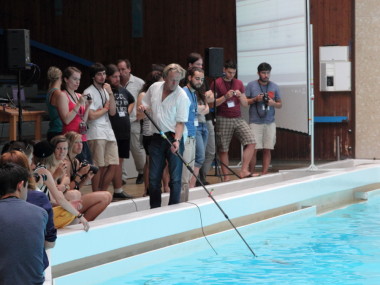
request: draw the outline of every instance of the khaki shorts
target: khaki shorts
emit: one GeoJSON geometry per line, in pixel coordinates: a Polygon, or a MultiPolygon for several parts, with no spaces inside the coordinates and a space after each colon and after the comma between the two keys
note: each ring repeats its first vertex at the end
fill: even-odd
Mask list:
{"type": "Polygon", "coordinates": [[[276,126],[274,122],[273,123],[267,124],[257,124],[251,123],[250,126],[256,141],[256,149],[274,149],[274,148],[276,141],[276,126]]]}
{"type": "Polygon", "coordinates": [[[223,152],[228,152],[230,143],[234,133],[238,139],[241,143],[244,146],[248,144],[254,144],[255,140],[251,130],[246,121],[241,118],[227,118],[218,116],[216,122],[216,126],[215,130],[217,141],[218,151],[223,152]]]}
{"type": "Polygon", "coordinates": [[[88,140],[88,143],[91,153],[94,164],[99,167],[106,167],[110,165],[119,165],[119,162],[118,149],[116,141],[110,141],[102,139],[98,140],[88,140]]]}

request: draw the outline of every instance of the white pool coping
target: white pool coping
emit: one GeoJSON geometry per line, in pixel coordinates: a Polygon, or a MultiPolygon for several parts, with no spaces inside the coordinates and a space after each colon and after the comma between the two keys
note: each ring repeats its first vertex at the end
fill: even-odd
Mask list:
{"type": "MultiPolygon", "coordinates": [[[[68,274],[89,267],[94,267],[101,263],[111,262],[141,253],[145,247],[150,250],[154,249],[155,243],[159,248],[165,243],[170,244],[185,240],[185,236],[189,233],[201,232],[200,210],[202,214],[202,225],[211,232],[226,229],[228,225],[224,216],[202,188],[198,187],[190,190],[190,201],[196,205],[185,203],[150,210],[148,198],[135,199],[138,213],[132,201],[126,201],[113,203],[102,216],[91,224],[91,230],[86,234],[80,225],[73,225],[59,231],[59,236],[55,247],[51,253],[51,264],[53,268],[53,277],[65,275],[55,279],[56,284],[69,284],[64,282],[76,274],[68,274]]],[[[276,210],[281,209],[286,212],[290,209],[295,211],[309,207],[317,212],[326,211],[352,202],[356,199],[368,199],[368,190],[376,190],[376,184],[380,183],[380,163],[372,160],[346,160],[322,165],[312,170],[305,168],[294,171],[285,171],[256,178],[237,180],[226,183],[215,184],[209,187],[218,203],[232,221],[238,225],[256,221],[261,217],[266,217],[276,210]]],[[[163,193],[163,203],[167,203],[167,195],[163,193]]]]}

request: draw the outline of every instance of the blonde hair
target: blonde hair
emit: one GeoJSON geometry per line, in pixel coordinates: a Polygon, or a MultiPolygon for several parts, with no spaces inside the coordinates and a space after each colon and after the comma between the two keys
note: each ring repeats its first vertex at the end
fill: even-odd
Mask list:
{"type": "Polygon", "coordinates": [[[163,78],[166,78],[170,71],[176,72],[180,73],[181,77],[182,80],[185,76],[186,71],[178,64],[174,63],[173,63],[166,66],[163,71],[163,78]]]}
{"type": "Polygon", "coordinates": [[[62,78],[62,71],[58,68],[54,66],[50,66],[47,73],[47,77],[50,82],[54,82],[62,78]]]}

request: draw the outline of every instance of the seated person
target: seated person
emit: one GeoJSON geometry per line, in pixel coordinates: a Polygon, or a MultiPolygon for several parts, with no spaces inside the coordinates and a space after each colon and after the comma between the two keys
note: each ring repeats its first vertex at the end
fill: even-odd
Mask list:
{"type": "MultiPolygon", "coordinates": [[[[28,180],[28,188],[27,199],[26,201],[30,203],[45,209],[48,215],[48,219],[45,231],[45,249],[53,248],[55,245],[55,241],[57,237],[57,231],[54,225],[53,217],[53,213],[52,206],[45,194],[40,191],[36,191],[36,180],[42,180],[43,178],[39,176],[35,177],[30,176],[28,180]]],[[[20,151],[15,150],[11,150],[8,152],[3,153],[0,159],[0,164],[11,163],[17,164],[26,169],[31,173],[31,171],[27,156],[20,151]]],[[[47,255],[45,251],[44,252],[43,261],[45,270],[48,267],[49,263],[47,255]]]]}
{"type": "Polygon", "coordinates": [[[32,164],[36,166],[34,172],[44,176],[46,179],[43,184],[41,189],[48,197],[54,208],[53,207],[54,212],[55,226],[57,227],[56,219],[60,219],[63,217],[70,216],[70,213],[74,218],[76,217],[83,225],[85,231],[89,231],[89,224],[83,213],[77,210],[64,196],[63,192],[59,191],[56,185],[56,183],[51,173],[46,169],[54,164],[54,147],[47,141],[42,141],[34,145],[33,155],[33,159],[32,164]],[[53,206],[62,206],[61,208],[57,208],[53,206]]]}
{"type": "MultiPolygon", "coordinates": [[[[79,189],[69,190],[77,188],[71,186],[80,186],[78,185],[72,185],[76,183],[70,180],[71,164],[68,159],[68,150],[69,146],[67,138],[62,135],[52,138],[51,143],[54,148],[54,163],[48,168],[56,180],[57,188],[64,193],[66,199],[70,201],[84,215],[88,221],[92,221],[109,205],[112,200],[111,194],[107,191],[103,191],[93,192],[82,195],[79,189]]],[[[91,180],[94,174],[89,165],[88,165],[82,169],[87,173],[82,175],[91,180]]],[[[81,141],[81,135],[78,135],[81,141]]]]}

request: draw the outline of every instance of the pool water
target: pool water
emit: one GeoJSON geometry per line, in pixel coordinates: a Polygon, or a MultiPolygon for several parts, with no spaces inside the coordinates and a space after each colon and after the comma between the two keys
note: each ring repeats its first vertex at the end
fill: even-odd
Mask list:
{"type": "MultiPolygon", "coordinates": [[[[192,255],[178,249],[178,257],[167,262],[149,266],[139,270],[130,272],[125,276],[112,279],[103,284],[111,285],[120,284],[144,284],[148,285],[161,284],[306,284],[380,284],[380,196],[365,203],[357,204],[319,216],[305,219],[297,222],[293,222],[259,233],[244,230],[244,237],[258,256],[256,259],[236,234],[230,233],[224,244],[216,246],[217,256],[211,248],[199,251],[195,247],[192,255]]],[[[211,245],[214,241],[210,236],[211,245]]]]}

